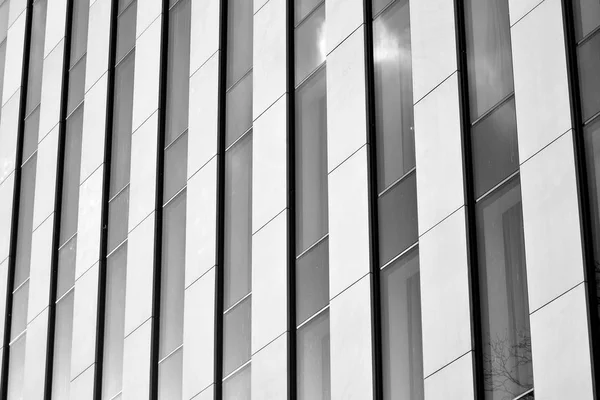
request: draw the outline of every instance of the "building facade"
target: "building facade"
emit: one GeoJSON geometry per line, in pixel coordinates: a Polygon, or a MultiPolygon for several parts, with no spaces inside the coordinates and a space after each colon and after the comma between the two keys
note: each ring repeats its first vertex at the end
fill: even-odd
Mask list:
{"type": "Polygon", "coordinates": [[[600,397],[600,82],[600,1],[587,0],[0,0],[0,399],[330,400],[596,399],[600,397]]]}

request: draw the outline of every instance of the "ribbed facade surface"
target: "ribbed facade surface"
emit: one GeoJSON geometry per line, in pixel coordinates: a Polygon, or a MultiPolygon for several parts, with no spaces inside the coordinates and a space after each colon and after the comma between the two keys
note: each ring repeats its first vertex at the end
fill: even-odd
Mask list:
{"type": "Polygon", "coordinates": [[[600,0],[0,0],[0,399],[181,400],[436,400],[599,399],[600,387],[600,0]]]}

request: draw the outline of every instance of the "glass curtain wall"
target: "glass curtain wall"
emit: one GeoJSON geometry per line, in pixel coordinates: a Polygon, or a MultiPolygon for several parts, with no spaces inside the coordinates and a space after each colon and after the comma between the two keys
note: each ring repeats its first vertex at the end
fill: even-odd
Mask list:
{"type": "Polygon", "coordinates": [[[508,0],[465,0],[467,67],[469,90],[471,156],[473,171],[477,244],[482,350],[482,358],[485,398],[492,400],[523,398],[533,398],[532,360],[523,227],[519,165],[508,4],[508,0]]]}
{"type": "Polygon", "coordinates": [[[68,85],[66,119],[64,131],[64,168],[62,178],[61,206],[58,251],[56,306],[52,379],[52,398],[68,398],[70,391],[70,379],[74,296],[79,194],[84,101],[89,4],[89,0],[79,0],[72,3],[71,43],[68,70],[68,85]]]}
{"type": "MultiPolygon", "coordinates": [[[[4,78],[5,63],[6,53],[8,26],[8,16],[9,12],[10,0],[2,0],[0,3],[0,97],[2,97],[3,90],[4,78]]],[[[1,117],[1,107],[0,108],[0,119],[1,117]]]]}
{"type": "Polygon", "coordinates": [[[330,383],[329,285],[328,216],[327,131],[326,76],[325,64],[326,52],[325,2],[316,0],[294,0],[295,80],[295,143],[296,263],[295,267],[296,285],[296,314],[297,334],[296,338],[297,366],[297,395],[299,400],[323,400],[331,398],[330,383]]]}
{"type": "Polygon", "coordinates": [[[178,399],[182,397],[183,339],[184,276],[185,254],[187,164],[190,57],[191,0],[170,0],[168,15],[168,35],[166,85],[165,89],[166,101],[164,136],[164,167],[163,196],[162,241],[159,350],[158,381],[158,399],[178,399]]]}
{"type": "Polygon", "coordinates": [[[106,269],[104,342],[102,372],[102,399],[121,399],[123,366],[126,279],[127,263],[127,248],[131,147],[135,52],[135,41],[137,4],[137,0],[118,0],[116,49],[114,69],[113,110],[109,185],[107,251],[106,269]]]}
{"type": "Polygon", "coordinates": [[[39,119],[45,35],[47,0],[36,0],[31,8],[32,16],[29,68],[27,79],[27,89],[25,105],[25,116],[22,142],[21,165],[17,166],[21,171],[19,206],[17,225],[16,249],[12,293],[11,326],[9,348],[8,390],[7,399],[18,399],[22,398],[24,384],[24,368],[26,341],[26,334],[29,288],[29,280],[33,223],[33,212],[37,159],[37,151],[39,132],[39,119]]]}
{"type": "Polygon", "coordinates": [[[224,273],[223,360],[223,399],[228,400],[250,399],[251,357],[251,248],[252,228],[251,224],[252,210],[252,110],[253,24],[253,3],[247,0],[229,0],[227,6],[227,40],[225,152],[225,193],[224,258],[223,263],[224,273]]]}
{"type": "Polygon", "coordinates": [[[582,121],[575,122],[583,125],[587,179],[588,179],[588,191],[594,243],[594,260],[596,275],[598,313],[600,316],[600,76],[598,72],[600,68],[600,0],[573,0],[574,25],[578,68],[582,121]]]}
{"type": "Polygon", "coordinates": [[[409,0],[372,0],[375,113],[377,168],[379,260],[381,292],[383,375],[383,393],[385,399],[417,400],[424,398],[419,265],[417,245],[418,239],[414,135],[409,0]]]}

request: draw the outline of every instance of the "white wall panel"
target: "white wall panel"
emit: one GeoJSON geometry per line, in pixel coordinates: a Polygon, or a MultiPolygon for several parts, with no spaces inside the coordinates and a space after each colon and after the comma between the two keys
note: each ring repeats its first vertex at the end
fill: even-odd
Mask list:
{"type": "MultiPolygon", "coordinates": [[[[3,87],[2,102],[3,106],[21,85],[23,61],[24,40],[25,30],[26,13],[22,13],[8,30],[7,37],[3,87]]],[[[13,5],[17,5],[16,0],[12,0],[10,5],[11,12],[13,9],[13,5]]],[[[4,111],[3,114],[3,120],[4,118],[4,111]]]]}
{"type": "Polygon", "coordinates": [[[47,355],[48,315],[48,308],[27,325],[26,344],[24,367],[24,374],[26,383],[23,387],[23,399],[44,399],[44,384],[46,375],[45,371],[47,355]]]}
{"type": "Polygon", "coordinates": [[[88,91],[108,69],[109,56],[110,34],[111,6],[112,0],[96,0],[90,7],[89,14],[86,65],[85,91],[88,91]]]}
{"type": "Polygon", "coordinates": [[[14,185],[14,174],[11,174],[4,182],[0,183],[0,262],[2,262],[8,258],[9,254],[10,241],[12,218],[13,195],[14,185]]]}
{"type": "Polygon", "coordinates": [[[523,162],[549,143],[571,128],[569,89],[565,51],[564,32],[562,18],[561,0],[546,0],[511,28],[513,59],[519,155],[520,161],[523,162]]]}
{"type": "Polygon", "coordinates": [[[464,204],[463,173],[460,116],[458,88],[458,79],[456,73],[414,106],[415,142],[417,181],[417,194],[419,235],[421,235],[464,204]]]}
{"type": "Polygon", "coordinates": [[[183,399],[187,400],[192,398],[214,383],[214,353],[215,287],[216,283],[215,268],[213,268],[189,287],[185,291],[183,354],[183,399]]]}
{"type": "Polygon", "coordinates": [[[192,399],[194,400],[214,400],[214,385],[211,385],[211,386],[207,388],[192,399]]]}
{"type": "Polygon", "coordinates": [[[104,162],[104,157],[106,126],[107,92],[108,80],[106,72],[98,81],[85,95],[85,104],[83,112],[83,122],[81,158],[80,183],[84,181],[104,162]]]}
{"type": "Polygon", "coordinates": [[[466,240],[465,209],[461,208],[420,238],[419,246],[420,266],[424,377],[428,376],[471,350],[471,330],[467,244],[466,240]]]}
{"type": "Polygon", "coordinates": [[[252,353],[255,353],[287,330],[287,259],[288,255],[287,240],[287,224],[288,214],[286,210],[252,236],[252,332],[252,353]]]}
{"type": "Polygon", "coordinates": [[[60,119],[61,99],[63,75],[64,41],[61,41],[47,56],[44,60],[43,65],[39,122],[39,128],[38,141],[42,141],[47,134],[58,124],[60,119]]]}
{"type": "Polygon", "coordinates": [[[56,192],[56,181],[58,157],[58,144],[59,126],[57,125],[38,145],[34,202],[33,217],[33,229],[35,229],[54,212],[56,192]]]}
{"type": "MultiPolygon", "coordinates": [[[[424,383],[425,395],[425,400],[437,400],[441,399],[448,400],[458,400],[475,399],[474,389],[473,364],[472,366],[473,354],[469,352],[441,370],[425,379],[424,383]]],[[[536,399],[538,397],[536,391],[536,399]]]]}
{"type": "Polygon", "coordinates": [[[80,400],[84,399],[89,400],[93,399],[94,393],[94,386],[95,364],[86,370],[78,376],[71,382],[70,391],[70,400],[80,400]]]}
{"type": "Polygon", "coordinates": [[[258,117],[280,97],[286,92],[286,17],[287,9],[285,0],[270,0],[254,15],[253,48],[253,120],[258,117]]]}
{"type": "Polygon", "coordinates": [[[282,335],[258,352],[254,354],[252,358],[251,387],[252,399],[271,400],[278,400],[287,398],[288,389],[287,386],[287,376],[288,372],[287,361],[287,355],[288,333],[282,335]]]}
{"type": "Polygon", "coordinates": [[[41,312],[48,307],[50,296],[50,279],[51,273],[52,243],[54,224],[54,214],[47,219],[33,232],[32,237],[31,257],[28,306],[27,317],[29,323],[41,312]]]}
{"type": "MultiPolygon", "coordinates": [[[[331,52],[351,34],[360,26],[363,24],[363,0],[325,0],[327,20],[326,24],[327,26],[326,33],[327,55],[331,52]]],[[[355,55],[359,57],[363,57],[362,52],[355,55]]],[[[364,42],[364,37],[361,33],[361,37],[364,42]]],[[[329,60],[328,67],[329,69],[329,60]]]]}
{"type": "Polygon", "coordinates": [[[220,0],[204,0],[202,1],[191,1],[191,34],[190,38],[191,42],[190,51],[190,71],[193,75],[218,49],[219,43],[220,0]]]}
{"type": "Polygon", "coordinates": [[[11,26],[19,16],[21,16],[25,14],[24,12],[26,8],[28,1],[26,0],[11,0],[10,3],[8,22],[8,26],[11,26]]]}
{"type": "Polygon", "coordinates": [[[148,399],[150,395],[149,391],[150,387],[150,374],[151,334],[152,320],[150,319],[126,337],[124,343],[123,387],[122,394],[122,399],[148,399]]]}
{"type": "Polygon", "coordinates": [[[12,174],[15,169],[17,138],[19,116],[19,107],[21,90],[18,90],[15,94],[2,108],[0,123],[0,185],[12,174]]]}
{"type": "Polygon", "coordinates": [[[67,3],[67,0],[47,0],[47,8],[46,27],[44,49],[44,58],[58,45],[60,41],[64,39],[65,35],[67,3]]]}
{"type": "Polygon", "coordinates": [[[509,0],[509,6],[510,24],[511,26],[515,24],[535,7],[540,4],[544,0],[509,0]]]}
{"type": "Polygon", "coordinates": [[[99,260],[100,248],[100,240],[102,228],[101,224],[102,210],[102,194],[104,167],[100,167],[80,186],[79,199],[76,260],[75,279],[81,276],[99,260]]]}
{"type": "MultiPolygon", "coordinates": [[[[162,0],[142,0],[137,5],[136,38],[139,38],[148,28],[149,30],[150,25],[157,22],[156,19],[161,15],[162,11],[162,0]]],[[[199,1],[194,1],[191,3],[196,3],[199,1]]]]}
{"type": "Polygon", "coordinates": [[[330,338],[331,360],[331,400],[365,400],[373,398],[372,363],[373,359],[372,355],[370,283],[371,275],[369,274],[353,285],[330,302],[330,338]]]}
{"type": "Polygon", "coordinates": [[[4,331],[6,315],[4,311],[6,306],[6,295],[7,291],[6,290],[7,286],[8,268],[9,260],[8,258],[1,262],[0,263],[0,310],[3,310],[0,313],[0,337],[4,337],[4,331]]]}

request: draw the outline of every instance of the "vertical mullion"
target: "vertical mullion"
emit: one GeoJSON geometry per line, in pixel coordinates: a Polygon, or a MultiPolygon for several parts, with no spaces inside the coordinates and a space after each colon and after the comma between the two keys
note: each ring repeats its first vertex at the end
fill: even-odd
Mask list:
{"type": "Polygon", "coordinates": [[[226,101],[227,79],[227,34],[228,0],[220,0],[219,47],[218,83],[217,126],[217,175],[216,246],[216,253],[215,282],[216,286],[215,295],[215,315],[214,378],[214,394],[216,400],[222,400],[223,356],[224,290],[224,257],[225,225],[225,160],[226,138],[226,101]]]}
{"type": "Polygon", "coordinates": [[[17,134],[16,154],[14,175],[13,198],[13,207],[11,221],[7,282],[6,294],[4,331],[0,383],[0,398],[7,398],[8,386],[10,347],[10,337],[12,322],[13,289],[16,264],[16,253],[17,247],[20,204],[21,174],[21,170],[26,111],[29,70],[33,12],[33,0],[27,0],[22,66],[22,73],[21,78],[17,134]]]}
{"type": "Polygon", "coordinates": [[[160,340],[160,317],[162,262],[162,242],[163,234],[162,230],[163,218],[164,155],[166,124],[166,109],[168,50],[169,14],[169,0],[162,0],[162,23],[161,27],[159,99],[157,144],[155,204],[154,249],[153,292],[152,303],[151,351],[150,384],[150,399],[155,400],[158,396],[158,376],[160,340]]]}
{"type": "Polygon", "coordinates": [[[474,392],[476,398],[485,398],[484,385],[483,345],[479,285],[476,222],[474,188],[474,178],[471,133],[471,124],[468,73],[464,0],[454,0],[457,52],[457,60],[458,70],[457,74],[459,85],[459,100],[462,150],[463,156],[464,189],[466,224],[469,280],[469,293],[471,309],[471,316],[472,346],[474,350],[473,374],[474,378],[474,392]]]}
{"type": "Polygon", "coordinates": [[[102,397],[103,366],[106,302],[106,289],[107,263],[109,209],[112,150],[113,121],[115,88],[117,36],[117,24],[119,12],[119,0],[111,0],[111,8],[107,76],[107,94],[105,122],[104,164],[102,194],[101,226],[99,268],[97,312],[97,323],[95,358],[96,362],[93,393],[94,399],[98,400],[102,397]]]}
{"type": "Polygon", "coordinates": [[[296,315],[296,278],[295,274],[296,256],[296,204],[295,200],[296,192],[295,178],[296,174],[295,167],[296,136],[295,127],[295,45],[294,0],[287,0],[286,5],[286,62],[287,66],[286,89],[288,99],[286,112],[287,146],[286,162],[287,174],[287,205],[288,209],[287,218],[287,311],[287,328],[288,332],[287,359],[288,374],[287,376],[288,400],[297,400],[297,337],[296,330],[297,326],[296,315]]]}
{"type": "Polygon", "coordinates": [[[584,127],[577,55],[577,43],[574,24],[575,20],[572,1],[561,0],[565,41],[565,46],[570,102],[570,109],[573,133],[573,140],[576,174],[576,182],[578,198],[580,228],[582,241],[582,253],[584,265],[584,274],[586,283],[585,288],[587,299],[586,303],[589,325],[588,336],[590,345],[593,391],[598,397],[598,385],[600,381],[600,372],[598,368],[600,364],[600,345],[596,342],[600,334],[600,322],[598,316],[598,302],[596,270],[594,258],[594,241],[592,227],[591,207],[589,193],[585,146],[584,127]]]}
{"type": "Polygon", "coordinates": [[[372,375],[373,379],[373,399],[383,399],[383,378],[381,310],[381,301],[379,257],[379,244],[378,207],[377,166],[375,92],[374,61],[373,26],[372,7],[372,0],[363,0],[363,18],[365,29],[364,37],[366,91],[366,113],[368,150],[367,154],[368,174],[368,192],[370,252],[371,291],[371,328],[373,363],[372,375]]]}

